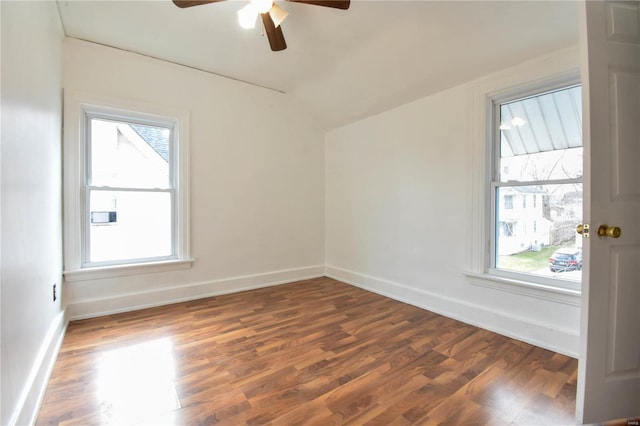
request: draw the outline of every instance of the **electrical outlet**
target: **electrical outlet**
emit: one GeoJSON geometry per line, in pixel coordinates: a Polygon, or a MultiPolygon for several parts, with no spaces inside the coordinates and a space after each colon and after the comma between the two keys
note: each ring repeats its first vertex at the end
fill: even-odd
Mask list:
{"type": "Polygon", "coordinates": [[[57,299],[56,287],[56,283],[54,283],[53,286],[53,301],[55,302],[57,299]]]}

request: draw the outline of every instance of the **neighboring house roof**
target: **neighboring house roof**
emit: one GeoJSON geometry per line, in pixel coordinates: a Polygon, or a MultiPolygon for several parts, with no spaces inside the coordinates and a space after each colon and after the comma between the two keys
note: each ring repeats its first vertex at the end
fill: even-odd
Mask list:
{"type": "Polygon", "coordinates": [[[517,186],[513,188],[519,192],[529,194],[541,194],[545,195],[548,193],[545,190],[540,188],[528,186],[517,186]]]}
{"type": "Polygon", "coordinates": [[[167,162],[169,157],[169,139],[165,129],[157,127],[129,124],[130,127],[155,151],[167,162]]]}
{"type": "Polygon", "coordinates": [[[505,191],[503,192],[506,193],[510,191],[514,191],[527,194],[540,194],[545,195],[549,194],[543,189],[535,187],[529,186],[512,186],[514,187],[510,187],[505,191]]]}

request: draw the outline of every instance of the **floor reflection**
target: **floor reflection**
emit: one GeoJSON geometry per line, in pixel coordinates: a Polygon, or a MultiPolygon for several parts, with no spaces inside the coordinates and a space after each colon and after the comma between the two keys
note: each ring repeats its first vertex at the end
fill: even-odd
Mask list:
{"type": "Polygon", "coordinates": [[[149,416],[167,412],[180,408],[180,404],[174,384],[175,374],[175,363],[172,340],[168,338],[162,338],[109,351],[100,356],[98,364],[98,390],[97,394],[102,420],[108,424],[139,424],[149,420],[149,416]]]}

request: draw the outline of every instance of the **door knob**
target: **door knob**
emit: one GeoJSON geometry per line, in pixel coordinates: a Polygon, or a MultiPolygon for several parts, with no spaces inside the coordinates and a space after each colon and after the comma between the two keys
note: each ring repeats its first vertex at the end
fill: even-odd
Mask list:
{"type": "Polygon", "coordinates": [[[619,238],[621,234],[621,229],[618,227],[609,227],[608,225],[604,224],[605,225],[601,225],[598,229],[598,236],[602,237],[619,238]]]}

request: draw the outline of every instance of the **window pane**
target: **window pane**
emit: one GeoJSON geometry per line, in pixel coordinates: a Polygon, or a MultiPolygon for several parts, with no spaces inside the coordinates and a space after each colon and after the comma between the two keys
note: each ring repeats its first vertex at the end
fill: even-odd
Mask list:
{"type": "Polygon", "coordinates": [[[172,256],[171,194],[167,192],[117,191],[92,190],[90,194],[90,245],[89,262],[96,262],[163,257],[172,256]]]}
{"type": "Polygon", "coordinates": [[[582,176],[582,137],[581,88],[576,86],[499,105],[500,153],[500,181],[534,181],[556,179],[578,178],[582,176]]]}
{"type": "Polygon", "coordinates": [[[139,125],[91,118],[90,122],[91,142],[90,146],[91,158],[91,166],[89,180],[89,184],[95,186],[106,186],[128,188],[168,188],[170,184],[169,157],[170,129],[161,127],[139,125]]]}
{"type": "Polygon", "coordinates": [[[500,182],[516,181],[523,182],[582,178],[583,160],[583,150],[582,147],[507,157],[500,158],[500,182]]]}
{"type": "Polygon", "coordinates": [[[581,281],[582,255],[581,251],[582,237],[575,232],[577,225],[582,222],[582,206],[583,190],[581,182],[576,184],[524,186],[503,186],[496,189],[496,268],[545,276],[553,276],[577,281],[581,281]],[[525,196],[528,201],[524,203],[525,196]],[[510,204],[505,202],[510,199],[510,204]]]}

